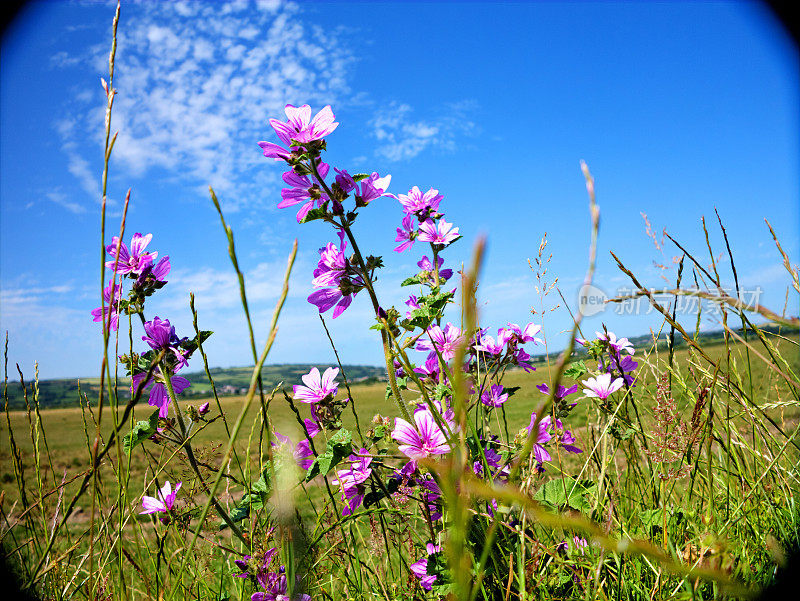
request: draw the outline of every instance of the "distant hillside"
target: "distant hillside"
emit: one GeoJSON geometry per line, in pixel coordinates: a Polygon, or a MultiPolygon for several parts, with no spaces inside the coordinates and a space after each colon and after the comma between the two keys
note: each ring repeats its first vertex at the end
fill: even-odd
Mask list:
{"type": "MultiPolygon", "coordinates": [[[[99,377],[85,379],[65,379],[43,380],[38,381],[40,407],[52,407],[77,406],[79,390],[93,400],[98,398],[100,382],[99,377]]],[[[236,367],[232,368],[212,368],[210,371],[219,396],[245,394],[252,374],[252,367],[236,367]]],[[[262,371],[262,380],[265,389],[270,389],[282,381],[286,387],[301,383],[301,376],[308,373],[314,365],[308,364],[265,365],[262,371]]],[[[385,377],[385,368],[360,365],[345,365],[344,369],[350,382],[376,381],[385,377]]],[[[204,371],[179,374],[191,381],[192,385],[181,396],[211,396],[211,386],[204,371]]],[[[26,408],[23,388],[17,380],[8,384],[8,400],[10,409],[22,409],[26,408]]],[[[120,397],[124,400],[130,397],[127,378],[120,383],[120,397]]],[[[31,403],[34,395],[34,383],[26,381],[28,398],[31,403]]],[[[327,366],[317,366],[324,370],[327,366]]]]}
{"type": "MultiPolygon", "coordinates": [[[[42,380],[38,383],[40,406],[45,407],[77,406],[79,388],[92,400],[96,399],[99,392],[99,378],[42,380]]],[[[226,396],[246,393],[252,371],[250,367],[214,368],[210,370],[219,395],[226,396]]],[[[266,365],[262,371],[263,388],[270,389],[282,381],[288,387],[301,382],[300,377],[308,372],[315,365],[307,364],[266,365]]],[[[349,382],[375,381],[386,377],[385,369],[381,367],[358,365],[344,365],[349,382]]],[[[190,380],[192,386],[183,393],[184,397],[211,395],[211,387],[204,371],[179,374],[190,380]]],[[[13,409],[25,409],[24,391],[18,381],[9,381],[8,386],[9,407],[13,409]]],[[[724,342],[724,331],[701,332],[697,337],[698,342],[705,346],[724,342]]],[[[785,337],[797,339],[799,329],[773,325],[760,325],[760,329],[765,332],[778,333],[785,337]]],[[[636,349],[649,348],[652,344],[652,336],[648,334],[629,338],[636,349]]],[[[658,341],[659,349],[667,348],[670,328],[664,328],[658,341]]],[[[120,383],[120,395],[122,399],[130,398],[126,380],[120,383]]],[[[675,348],[682,348],[686,343],[676,330],[674,340],[675,348]]],[[[545,362],[545,355],[534,355],[531,360],[535,365],[545,362]]],[[[33,399],[33,383],[26,381],[29,401],[33,399]]],[[[575,349],[575,357],[585,355],[584,349],[579,346],[575,349]]],[[[586,330],[585,334],[594,338],[594,331],[586,330]]],[[[551,357],[556,358],[560,350],[551,352],[551,357]]],[[[742,334],[741,329],[733,328],[738,334],[742,334]]],[[[328,365],[315,367],[325,369],[328,365]]],[[[754,335],[750,332],[751,341],[754,335]]]]}

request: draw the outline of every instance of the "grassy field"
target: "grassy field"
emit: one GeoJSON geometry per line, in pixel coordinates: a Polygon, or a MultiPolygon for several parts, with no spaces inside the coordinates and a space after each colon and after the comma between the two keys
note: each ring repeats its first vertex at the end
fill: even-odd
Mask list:
{"type": "MultiPolygon", "coordinates": [[[[25,470],[32,474],[35,467],[35,448],[38,443],[41,455],[48,449],[53,463],[40,459],[43,480],[61,479],[66,471],[67,480],[80,473],[89,460],[95,431],[96,399],[91,399],[89,407],[54,408],[41,411],[41,428],[36,427],[36,416],[25,411],[9,411],[0,431],[0,480],[4,494],[4,510],[8,509],[18,498],[10,449],[9,422],[15,435],[15,443],[20,450],[25,470]]],[[[763,400],[761,407],[786,432],[792,432],[797,427],[800,410],[779,374],[751,353],[752,397],[763,400]]],[[[512,438],[519,429],[528,425],[531,413],[545,397],[535,385],[551,382],[552,364],[545,363],[529,374],[519,368],[506,374],[504,386],[520,388],[504,406],[507,426],[512,438]]],[[[386,383],[351,384],[352,396],[362,430],[368,429],[374,416],[396,417],[396,407],[385,398],[386,383]]],[[[655,388],[654,374],[666,357],[666,351],[660,350],[635,354],[640,363],[633,401],[641,407],[644,424],[651,427],[655,388]]],[[[215,419],[198,430],[193,440],[198,453],[213,463],[227,437],[224,420],[215,419]]],[[[301,429],[294,414],[279,391],[269,405],[267,413],[275,429],[296,441],[300,439],[301,429]]],[[[243,452],[259,439],[262,420],[258,403],[254,403],[237,438],[237,446],[243,452]]],[[[582,400],[571,415],[569,423],[584,449],[591,443],[586,437],[586,425],[591,418],[591,400],[582,400]]],[[[130,459],[132,468],[131,491],[141,490],[145,469],[150,464],[141,453],[133,453],[130,459]]],[[[235,420],[245,400],[241,394],[219,398],[220,406],[229,421],[235,420]]],[[[698,362],[684,346],[675,352],[675,365],[684,372],[698,362]]],[[[800,361],[796,345],[779,339],[777,347],[787,357],[794,357],[793,369],[797,372],[800,361]]],[[[714,361],[726,361],[725,346],[720,343],[703,347],[714,361]]],[[[732,347],[731,361],[743,366],[748,360],[746,346],[737,344],[732,347]]],[[[213,396],[181,401],[183,409],[210,401],[212,408],[211,416],[219,415],[213,396]]],[[[143,399],[134,410],[132,422],[146,419],[153,411],[143,399]]],[[[676,390],[675,397],[682,415],[691,414],[690,400],[686,394],[676,390]]],[[[100,430],[104,441],[114,426],[106,406],[100,430]]],[[[342,413],[343,427],[355,430],[355,419],[349,409],[342,413]]],[[[302,417],[309,417],[307,407],[298,402],[302,417]]],[[[346,388],[341,384],[338,398],[347,398],[346,388]]],[[[418,397],[409,389],[404,395],[409,401],[418,397]]],[[[68,496],[77,486],[77,481],[66,488],[68,496]]],[[[189,467],[184,465],[186,478],[190,476],[189,467]]],[[[291,383],[287,381],[287,391],[291,392],[291,383]]],[[[176,473],[172,478],[180,479],[182,474],[176,473]]],[[[113,478],[109,468],[106,475],[113,478]]]]}

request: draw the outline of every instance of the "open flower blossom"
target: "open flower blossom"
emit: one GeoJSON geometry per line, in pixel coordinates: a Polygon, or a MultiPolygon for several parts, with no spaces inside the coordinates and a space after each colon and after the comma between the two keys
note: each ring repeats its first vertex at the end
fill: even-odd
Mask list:
{"type": "Polygon", "coordinates": [[[534,342],[534,344],[541,344],[543,341],[535,336],[541,331],[541,326],[537,324],[531,323],[527,324],[523,330],[519,325],[512,323],[508,323],[508,328],[500,328],[498,331],[498,341],[502,341],[503,345],[511,343],[511,345],[522,344],[529,342],[534,342]]]}
{"type": "MultiPolygon", "coordinates": [[[[161,369],[157,368],[153,373],[153,377],[145,382],[147,372],[142,372],[135,374],[131,377],[131,386],[132,394],[136,394],[140,387],[144,387],[153,384],[149,394],[148,404],[159,409],[159,416],[165,419],[168,415],[169,405],[171,402],[161,369]]],[[[173,375],[169,379],[176,396],[192,385],[189,380],[181,376],[173,375]]]]}
{"type": "MultiPolygon", "coordinates": [[[[395,418],[395,427],[391,434],[394,439],[400,443],[399,450],[411,459],[415,460],[433,455],[444,454],[450,451],[451,447],[447,443],[447,436],[441,429],[428,408],[415,412],[414,417],[416,427],[402,418],[395,418]]],[[[452,425],[443,420],[446,426],[452,429],[452,425]]]]}
{"type": "Polygon", "coordinates": [[[314,278],[311,283],[317,288],[323,288],[309,295],[308,301],[318,307],[319,313],[323,313],[335,306],[333,316],[334,320],[351,304],[354,297],[365,285],[361,277],[354,274],[348,274],[348,262],[344,252],[348,244],[344,240],[345,232],[339,231],[340,246],[334,243],[330,243],[324,247],[319,249],[320,257],[317,268],[313,272],[314,278]]]}
{"type": "Polygon", "coordinates": [[[439,191],[432,188],[423,194],[416,185],[409,190],[408,194],[401,194],[397,195],[398,201],[402,204],[404,212],[408,215],[415,215],[423,221],[432,213],[437,211],[443,196],[437,192],[439,191]]]}
{"type": "Polygon", "coordinates": [[[150,514],[159,512],[168,513],[174,506],[178,490],[182,487],[182,482],[178,482],[173,491],[169,481],[166,481],[161,489],[157,493],[157,497],[143,496],[142,501],[143,510],[139,514],[150,514]]]}
{"type": "Polygon", "coordinates": [[[119,237],[114,236],[111,243],[106,248],[107,253],[114,258],[104,264],[113,271],[116,263],[116,273],[121,274],[127,274],[132,273],[138,275],[154,261],[158,254],[157,252],[146,252],[144,250],[152,239],[152,234],[148,234],[144,236],[140,233],[135,233],[131,240],[130,249],[126,246],[124,242],[120,243],[119,237]],[[117,256],[117,247],[119,244],[119,252],[117,256]]]}
{"type": "Polygon", "coordinates": [[[426,241],[433,244],[448,245],[459,237],[459,227],[453,227],[453,223],[449,223],[442,219],[435,223],[430,219],[420,224],[418,239],[420,241],[426,241]]]}
{"type": "Polygon", "coordinates": [[[495,341],[494,337],[486,335],[488,336],[481,336],[478,342],[480,342],[473,347],[477,351],[482,351],[491,355],[500,355],[504,350],[504,344],[501,340],[495,341]]]}
{"type": "Polygon", "coordinates": [[[331,484],[340,486],[342,494],[342,500],[346,505],[342,512],[343,516],[351,515],[355,510],[363,504],[366,488],[363,484],[371,475],[372,471],[370,466],[372,459],[366,448],[361,448],[357,454],[352,454],[347,458],[351,464],[350,468],[342,470],[337,470],[337,479],[332,481],[331,484]]]}
{"type": "Polygon", "coordinates": [[[380,177],[377,172],[373,172],[370,176],[364,179],[360,183],[360,192],[355,194],[356,206],[366,206],[372,201],[385,195],[391,181],[391,175],[380,177]]]}
{"type": "Polygon", "coordinates": [[[484,405],[488,407],[499,407],[507,401],[509,396],[508,393],[504,393],[504,387],[501,385],[492,385],[489,389],[485,390],[481,396],[481,400],[484,405]]]}
{"type": "MultiPolygon", "coordinates": [[[[445,282],[451,278],[453,274],[453,269],[441,269],[444,261],[443,257],[437,257],[437,262],[439,270],[439,276],[440,282],[445,282]]],[[[423,256],[421,260],[417,262],[418,267],[424,272],[431,274],[435,271],[431,261],[427,256],[423,256]]],[[[430,280],[434,280],[432,276],[430,280]]]]}
{"type": "Polygon", "coordinates": [[[103,291],[104,307],[99,307],[91,311],[94,322],[101,322],[107,319],[108,312],[110,312],[109,326],[111,331],[117,331],[119,319],[119,302],[121,298],[122,291],[120,286],[112,279],[103,291]]]}
{"type": "Polygon", "coordinates": [[[335,396],[338,390],[338,384],[334,380],[339,372],[339,368],[328,367],[321,377],[318,369],[314,366],[308,374],[302,376],[301,378],[305,385],[294,385],[293,390],[295,400],[299,400],[306,403],[317,403],[329,397],[335,396]]]}
{"type": "MultiPolygon", "coordinates": [[[[409,568],[420,581],[420,584],[424,590],[430,591],[438,576],[434,574],[427,574],[427,569],[428,557],[423,557],[423,558],[410,565],[409,568]]],[[[440,546],[428,542],[426,545],[427,556],[429,556],[441,550],[440,546]]]]}
{"type": "Polygon", "coordinates": [[[322,139],[334,131],[338,126],[330,105],[326,106],[311,119],[311,109],[309,105],[303,105],[299,107],[287,104],[284,110],[288,119],[285,123],[274,118],[269,120],[270,124],[283,143],[290,147],[296,145],[294,140],[302,146],[322,139]]]}
{"type": "MultiPolygon", "coordinates": [[[[282,200],[276,205],[280,209],[304,203],[297,214],[297,222],[300,223],[314,206],[315,201],[319,207],[327,197],[320,189],[317,182],[304,175],[298,175],[293,169],[282,174],[282,179],[290,187],[281,189],[282,200]]],[[[328,175],[329,165],[321,161],[317,166],[320,177],[324,179],[328,175]]]]}
{"type": "Polygon", "coordinates": [[[446,323],[444,330],[437,325],[432,326],[426,331],[430,339],[420,338],[415,348],[418,350],[429,351],[434,357],[436,355],[435,349],[440,353],[446,362],[454,358],[456,349],[459,344],[463,343],[464,339],[459,328],[450,323],[446,323]]]}
{"type": "Polygon", "coordinates": [[[415,228],[413,216],[409,214],[406,214],[403,219],[400,228],[396,228],[397,235],[394,241],[402,243],[394,249],[397,252],[402,252],[412,247],[414,243],[415,228]]]}
{"type": "Polygon", "coordinates": [[[597,398],[604,400],[613,393],[620,389],[623,385],[623,379],[619,377],[611,381],[612,377],[610,373],[599,374],[596,378],[589,378],[581,382],[585,387],[583,393],[587,396],[597,398]]]}
{"type": "Polygon", "coordinates": [[[598,340],[607,341],[608,345],[619,353],[625,351],[630,354],[634,354],[635,350],[633,346],[627,338],[623,338],[617,339],[616,335],[612,332],[608,332],[608,336],[604,333],[600,332],[596,332],[596,336],[598,340]]]}

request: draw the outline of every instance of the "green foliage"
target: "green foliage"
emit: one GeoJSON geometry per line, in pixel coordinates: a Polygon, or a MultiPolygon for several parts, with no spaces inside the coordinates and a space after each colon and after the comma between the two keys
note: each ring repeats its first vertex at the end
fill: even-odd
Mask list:
{"type": "Polygon", "coordinates": [[[308,482],[320,474],[325,475],[329,473],[336,465],[352,453],[352,432],[343,429],[335,433],[329,440],[325,452],[317,457],[309,469],[305,480],[308,482]]]}
{"type": "Polygon", "coordinates": [[[557,478],[547,481],[534,495],[534,499],[553,510],[559,512],[571,509],[587,514],[591,512],[594,499],[597,493],[597,483],[589,480],[578,480],[571,478],[557,478]]]}
{"type": "Polygon", "coordinates": [[[129,433],[124,436],[123,441],[123,448],[128,455],[134,448],[157,432],[159,416],[159,411],[157,408],[150,416],[147,420],[137,422],[129,433]]]}

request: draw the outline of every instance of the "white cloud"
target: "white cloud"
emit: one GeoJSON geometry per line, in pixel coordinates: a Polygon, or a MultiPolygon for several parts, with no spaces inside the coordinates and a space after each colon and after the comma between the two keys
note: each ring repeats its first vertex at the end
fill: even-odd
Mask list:
{"type": "MultiPolygon", "coordinates": [[[[275,182],[278,166],[262,157],[256,142],[275,138],[267,119],[283,114],[283,105],[309,103],[316,109],[339,100],[348,93],[347,76],[353,58],[338,39],[336,30],[321,30],[302,21],[300,7],[293,2],[235,2],[146,2],[130,5],[120,21],[114,86],[117,90],[111,128],[120,132],[112,157],[114,169],[120,167],[139,177],[156,168],[168,170],[176,181],[204,189],[209,183],[223,196],[235,196],[240,204],[260,202],[264,188],[275,182]]],[[[89,102],[76,100],[80,109],[58,126],[71,171],[89,195],[96,198],[98,174],[92,174],[87,157],[94,157],[103,127],[102,92],[89,102]],[[73,141],[79,132],[93,132],[91,145],[73,141]]],[[[93,50],[95,68],[106,69],[104,55],[93,50]]]]}
{"type": "Polygon", "coordinates": [[[370,122],[373,136],[379,143],[376,153],[391,161],[411,160],[425,150],[431,148],[443,151],[454,151],[457,138],[475,131],[476,125],[467,117],[474,109],[473,103],[464,102],[447,105],[440,111],[441,115],[432,119],[414,120],[412,116],[412,108],[407,104],[391,102],[384,108],[378,111],[370,122]]]}

